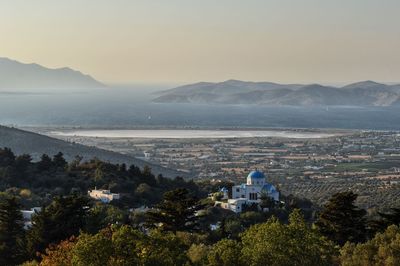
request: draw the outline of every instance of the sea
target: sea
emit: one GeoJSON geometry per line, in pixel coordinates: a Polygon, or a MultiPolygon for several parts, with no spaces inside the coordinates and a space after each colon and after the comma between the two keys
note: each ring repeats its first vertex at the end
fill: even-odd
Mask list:
{"type": "MultiPolygon", "coordinates": [[[[36,126],[75,127],[83,129],[126,129],[156,127],[163,129],[223,128],[228,127],[232,129],[253,128],[307,128],[381,130],[400,130],[400,106],[386,107],[316,106],[304,106],[300,107],[288,106],[230,105],[189,104],[167,103],[154,103],[150,100],[156,97],[155,91],[166,88],[160,87],[117,87],[93,91],[25,93],[0,93],[0,124],[19,127],[30,126],[36,126]]],[[[202,130],[199,135],[221,134],[221,132],[214,133],[202,130]]],[[[134,133],[117,131],[109,134],[120,135],[134,133]]],[[[167,136],[175,136],[176,132],[168,132],[167,136]]],[[[235,135],[245,134],[236,131],[235,135]]],[[[134,134],[143,134],[139,131],[134,134]]],[[[251,134],[261,134],[252,132],[251,134]]],[[[267,132],[262,134],[272,134],[267,132]]]]}

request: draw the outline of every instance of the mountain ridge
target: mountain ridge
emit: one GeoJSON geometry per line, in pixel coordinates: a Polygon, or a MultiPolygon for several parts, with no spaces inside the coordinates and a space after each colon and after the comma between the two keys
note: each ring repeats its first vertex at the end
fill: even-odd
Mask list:
{"type": "Polygon", "coordinates": [[[400,84],[389,85],[369,80],[352,83],[342,87],[338,87],[315,84],[282,84],[270,82],[257,82],[234,80],[229,80],[215,83],[209,82],[201,82],[182,86],[159,92],[152,102],[161,103],[188,103],[231,104],[283,105],[298,106],[333,105],[366,106],[386,106],[397,105],[400,101],[400,84]]]}
{"type": "Polygon", "coordinates": [[[24,63],[5,57],[0,57],[0,89],[63,89],[86,88],[103,88],[108,86],[96,80],[92,77],[79,71],[67,67],[55,68],[51,68],[45,67],[36,63],[24,63]]]}

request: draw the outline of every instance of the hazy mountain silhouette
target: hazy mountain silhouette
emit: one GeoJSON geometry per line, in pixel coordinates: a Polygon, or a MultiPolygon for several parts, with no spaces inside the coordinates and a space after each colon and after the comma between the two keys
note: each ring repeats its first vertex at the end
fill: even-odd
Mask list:
{"type": "Polygon", "coordinates": [[[106,86],[88,75],[85,75],[78,71],[68,68],[50,69],[34,63],[30,64],[26,64],[6,58],[0,58],[0,89],[6,89],[10,90],[15,89],[63,89],[86,88],[99,88],[106,86]]]}
{"type": "Polygon", "coordinates": [[[339,87],[325,86],[317,84],[308,85],[290,84],[280,84],[268,82],[249,82],[234,80],[230,80],[217,83],[202,82],[183,86],[164,91],[159,92],[157,97],[152,101],[162,103],[200,103],[223,104],[248,104],[271,105],[284,105],[299,106],[320,105],[373,106],[385,106],[398,105],[400,101],[400,85],[388,85],[370,81],[357,82],[343,87],[339,87]]]}

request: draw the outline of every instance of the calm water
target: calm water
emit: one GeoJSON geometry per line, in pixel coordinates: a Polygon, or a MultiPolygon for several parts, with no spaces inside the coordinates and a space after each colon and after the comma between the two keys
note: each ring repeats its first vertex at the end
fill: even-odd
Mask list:
{"type": "Polygon", "coordinates": [[[400,106],[394,107],[317,107],[302,107],[243,105],[210,105],[188,104],[159,104],[151,103],[150,99],[156,97],[150,93],[156,89],[142,91],[134,89],[115,88],[93,92],[55,94],[0,94],[0,124],[20,126],[77,126],[85,128],[123,128],[128,129],[144,127],[160,127],[165,129],[190,127],[215,128],[227,127],[238,128],[330,128],[400,130],[400,106]]]}
{"type": "Polygon", "coordinates": [[[73,131],[56,131],[50,132],[50,135],[61,136],[99,137],[106,138],[145,138],[158,139],[181,138],[189,139],[190,138],[236,138],[259,137],[270,137],[293,138],[301,139],[304,138],[323,138],[335,136],[336,134],[313,132],[274,131],[270,130],[261,131],[257,130],[77,130],[73,131]]]}

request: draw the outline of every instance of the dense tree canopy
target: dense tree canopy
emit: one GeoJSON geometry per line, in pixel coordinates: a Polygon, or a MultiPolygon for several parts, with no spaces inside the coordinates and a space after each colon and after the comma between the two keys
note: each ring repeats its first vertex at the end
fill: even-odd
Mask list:
{"type": "Polygon", "coordinates": [[[223,239],[212,246],[210,251],[207,256],[207,260],[206,264],[212,266],[225,266],[246,265],[240,262],[241,250],[241,243],[237,241],[228,239],[223,239]]]}
{"type": "Polygon", "coordinates": [[[242,258],[244,264],[257,266],[262,265],[314,265],[318,266],[325,265],[332,265],[336,250],[333,243],[323,237],[315,230],[307,226],[299,211],[298,209],[290,215],[290,221],[288,225],[282,224],[275,218],[271,219],[266,223],[255,225],[243,233],[242,238],[242,258]]]}
{"type": "MultiPolygon", "coordinates": [[[[34,207],[42,205],[46,205],[51,201],[48,199],[56,196],[65,196],[75,192],[85,194],[90,190],[96,187],[99,189],[108,189],[114,192],[123,194],[123,198],[118,202],[119,206],[128,208],[137,207],[144,205],[151,206],[157,203],[161,200],[163,193],[178,188],[185,188],[191,191],[192,194],[198,197],[203,197],[207,195],[208,191],[200,188],[197,184],[192,181],[188,181],[178,177],[173,179],[152,175],[150,167],[146,167],[142,170],[138,167],[134,165],[128,167],[124,164],[114,164],[101,161],[95,158],[89,161],[82,161],[82,157],[78,156],[68,164],[64,158],[63,153],[59,152],[51,157],[49,155],[43,154],[38,162],[32,162],[32,158],[25,154],[17,156],[8,148],[0,148],[0,191],[11,190],[16,192],[23,189],[29,189],[31,196],[22,202],[25,207],[34,207]]],[[[13,195],[17,196],[18,192],[13,195]]]]}
{"type": "Polygon", "coordinates": [[[377,233],[375,237],[365,243],[356,244],[347,242],[341,251],[340,259],[343,266],[371,266],[375,265],[392,266],[400,265],[400,227],[393,225],[387,228],[384,233],[377,233]]]}
{"type": "Polygon", "coordinates": [[[300,213],[297,211],[292,214],[288,225],[283,224],[275,219],[271,219],[266,223],[255,225],[245,231],[239,240],[223,239],[210,246],[203,244],[196,244],[188,245],[187,241],[184,241],[181,234],[174,234],[170,232],[162,232],[158,230],[152,230],[147,235],[127,225],[119,227],[109,227],[94,235],[82,234],[75,240],[62,241],[58,246],[47,250],[42,259],[47,263],[60,261],[60,251],[65,251],[62,257],[75,265],[188,265],[192,264],[197,265],[233,265],[332,265],[337,251],[332,242],[324,238],[315,230],[306,225],[300,213]]]}
{"type": "Polygon", "coordinates": [[[69,239],[61,241],[59,244],[55,245],[54,244],[50,245],[49,246],[43,254],[41,254],[41,259],[42,259],[40,263],[41,266],[64,266],[71,265],[72,261],[72,250],[75,246],[77,240],[78,239],[74,237],[70,237],[69,239]]]}
{"type": "Polygon", "coordinates": [[[70,240],[61,242],[58,246],[54,246],[46,251],[42,258],[46,265],[82,265],[86,266],[109,265],[127,265],[146,265],[153,266],[160,265],[167,266],[184,265],[189,262],[186,253],[186,247],[178,237],[170,233],[162,233],[154,231],[147,235],[128,226],[113,228],[107,228],[94,235],[85,234],[81,234],[77,240],[70,240]]]}

